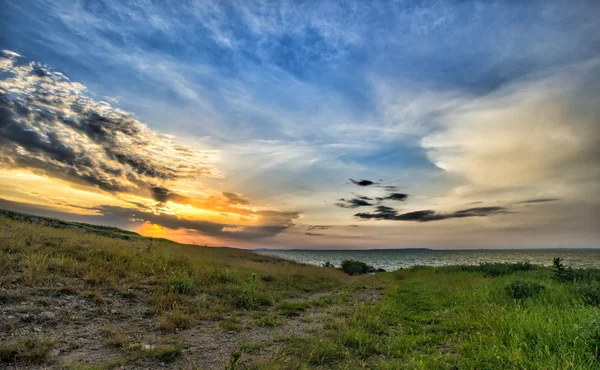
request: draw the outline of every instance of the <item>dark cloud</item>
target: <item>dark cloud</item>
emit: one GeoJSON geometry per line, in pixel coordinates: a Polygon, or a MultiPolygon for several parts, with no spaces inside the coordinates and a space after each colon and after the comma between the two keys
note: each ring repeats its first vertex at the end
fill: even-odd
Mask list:
{"type": "Polygon", "coordinates": [[[363,179],[359,180],[358,181],[351,178],[350,177],[350,181],[354,184],[360,186],[369,186],[375,184],[373,181],[363,179]]]}
{"type": "Polygon", "coordinates": [[[336,206],[344,208],[356,208],[364,206],[371,206],[374,204],[367,202],[369,201],[359,198],[354,198],[346,200],[347,199],[341,198],[338,203],[335,203],[336,206]]]}
{"type": "Polygon", "coordinates": [[[309,232],[305,232],[305,235],[312,236],[323,236],[326,234],[315,233],[309,232]]]}
{"type": "Polygon", "coordinates": [[[408,198],[408,194],[402,193],[392,193],[387,196],[383,197],[377,197],[376,199],[379,201],[389,200],[400,201],[404,201],[408,198]]]}
{"type": "Polygon", "coordinates": [[[533,199],[517,202],[517,204],[528,204],[537,203],[550,202],[557,201],[560,199],[556,198],[540,198],[536,199],[533,199]]]}
{"type": "Polygon", "coordinates": [[[191,220],[168,214],[157,214],[151,211],[139,210],[130,209],[116,206],[102,206],[93,208],[103,214],[102,218],[106,218],[112,220],[118,220],[119,224],[127,224],[129,220],[134,219],[140,222],[147,222],[171,229],[185,229],[195,231],[203,235],[244,240],[248,240],[272,237],[282,232],[293,225],[292,220],[300,215],[295,212],[279,212],[271,211],[270,218],[271,223],[259,226],[243,226],[232,224],[225,224],[201,220],[191,220]],[[271,221],[277,220],[278,224],[271,221]]]}
{"type": "Polygon", "coordinates": [[[227,192],[223,192],[222,194],[231,202],[229,203],[235,204],[248,205],[250,202],[240,194],[227,192]]]}
{"type": "Polygon", "coordinates": [[[307,228],[307,230],[326,230],[332,227],[331,225],[308,225],[307,228]]]}
{"type": "Polygon", "coordinates": [[[387,185],[385,186],[380,186],[378,187],[386,191],[391,192],[395,192],[399,189],[398,188],[397,186],[387,185]]]}
{"type": "Polygon", "coordinates": [[[479,217],[502,213],[506,213],[506,208],[502,207],[478,207],[461,210],[451,213],[437,213],[432,210],[424,210],[416,211],[400,214],[393,208],[384,206],[378,206],[375,212],[369,213],[358,213],[354,216],[361,219],[391,220],[398,221],[411,221],[424,222],[435,221],[454,218],[479,217]]]}
{"type": "Polygon", "coordinates": [[[207,152],[195,151],[177,144],[169,139],[150,130],[126,112],[113,108],[106,103],[95,101],[84,94],[85,89],[79,84],[71,82],[62,75],[51,71],[41,65],[34,63],[16,65],[9,63],[9,67],[3,71],[0,92],[0,163],[10,167],[27,168],[37,173],[57,178],[81,185],[94,186],[108,192],[123,192],[152,197],[159,202],[174,200],[185,201],[186,197],[179,195],[164,185],[166,181],[192,177],[200,175],[213,176],[215,171],[207,161],[211,155],[207,152]]]}

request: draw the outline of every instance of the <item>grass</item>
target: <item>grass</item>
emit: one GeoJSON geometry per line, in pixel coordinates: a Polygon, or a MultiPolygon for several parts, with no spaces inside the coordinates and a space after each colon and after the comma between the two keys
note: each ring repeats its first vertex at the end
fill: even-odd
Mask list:
{"type": "Polygon", "coordinates": [[[148,240],[121,240],[63,229],[55,229],[35,224],[28,224],[0,218],[0,264],[6,268],[0,269],[0,285],[21,284],[28,286],[53,286],[58,283],[73,287],[92,298],[101,297],[107,292],[148,291],[152,296],[151,302],[157,315],[173,310],[176,306],[187,314],[202,317],[203,311],[212,311],[212,307],[222,306],[222,311],[258,309],[272,305],[282,300],[310,292],[326,291],[338,286],[345,278],[341,272],[297,264],[279,259],[257,255],[248,251],[183,245],[154,239],[150,250],[148,240]],[[204,302],[197,302],[198,295],[206,298],[204,302]],[[255,278],[267,275],[267,279],[255,278]]]}
{"type": "Polygon", "coordinates": [[[53,340],[48,336],[37,334],[39,335],[33,335],[18,337],[13,337],[0,341],[0,363],[11,363],[20,362],[26,364],[39,364],[44,361],[49,351],[53,348],[54,344],[53,340]]]}
{"type": "MultiPolygon", "coordinates": [[[[177,368],[185,368],[188,345],[181,334],[198,326],[215,328],[211,335],[232,338],[242,336],[247,343],[260,342],[260,346],[236,344],[239,349],[222,359],[222,367],[258,369],[362,369],[600,369],[600,269],[547,268],[526,263],[512,264],[491,263],[474,266],[417,267],[386,273],[349,277],[337,269],[306,266],[241,250],[200,247],[144,238],[110,229],[99,230],[118,234],[110,237],[67,227],[54,228],[0,217],[0,304],[9,305],[40,299],[49,294],[73,296],[105,312],[107,325],[101,332],[101,344],[122,356],[97,365],[73,359],[59,365],[65,368],[97,368],[168,363],[177,368]],[[125,316],[111,312],[110,301],[119,296],[128,304],[145,307],[149,333],[129,328],[125,316]],[[255,332],[261,332],[259,339],[250,337],[255,332]]],[[[55,343],[47,335],[16,333],[11,325],[0,322],[0,364],[24,366],[57,364],[48,356],[55,343]]]]}
{"type": "Polygon", "coordinates": [[[153,359],[166,362],[171,362],[177,359],[183,353],[183,346],[175,340],[167,343],[158,343],[146,344],[141,342],[141,337],[122,332],[122,328],[104,328],[102,331],[105,343],[109,346],[117,348],[123,352],[125,356],[119,361],[119,365],[145,358],[146,359],[153,359]]]}
{"type": "Polygon", "coordinates": [[[298,316],[310,306],[307,302],[300,302],[282,301],[277,307],[277,311],[280,315],[289,316],[298,316]]]}
{"type": "Polygon", "coordinates": [[[600,306],[585,301],[578,291],[577,286],[556,281],[550,268],[525,268],[521,266],[494,268],[493,272],[503,270],[503,274],[489,274],[489,268],[429,267],[402,270],[370,278],[387,282],[383,299],[373,303],[355,305],[348,316],[332,320],[324,326],[320,335],[288,339],[284,355],[262,363],[257,368],[289,368],[318,367],[348,369],[367,367],[377,369],[592,369],[600,367],[600,306]],[[517,291],[518,300],[513,297],[512,291],[517,291]]]}

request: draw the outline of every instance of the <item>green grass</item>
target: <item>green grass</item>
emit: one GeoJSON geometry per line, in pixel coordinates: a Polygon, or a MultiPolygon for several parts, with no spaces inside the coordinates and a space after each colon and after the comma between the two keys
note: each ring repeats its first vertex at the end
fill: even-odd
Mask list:
{"type": "Polygon", "coordinates": [[[299,302],[283,301],[277,305],[277,311],[280,315],[289,316],[298,316],[310,306],[307,302],[299,302]]]}
{"type": "Polygon", "coordinates": [[[473,269],[421,267],[380,275],[374,278],[386,281],[387,287],[383,298],[374,304],[360,304],[354,307],[349,315],[324,325],[321,335],[292,338],[287,341],[285,355],[258,365],[257,368],[288,368],[319,367],[343,369],[362,368],[365,364],[374,369],[592,369],[600,368],[600,306],[586,302],[578,293],[578,287],[552,280],[552,270],[545,268],[514,269],[493,276],[483,269],[473,269]],[[533,287],[534,294],[524,299],[515,299],[507,293],[506,286],[533,287]],[[537,284],[546,287],[537,289],[537,284]]]}
{"type": "MultiPolygon", "coordinates": [[[[54,228],[0,217],[0,305],[26,300],[25,292],[64,291],[99,307],[106,307],[112,297],[119,296],[134,304],[143,304],[160,337],[177,335],[199,324],[215,327],[215,335],[232,335],[226,332],[239,330],[242,337],[261,330],[271,332],[260,337],[260,347],[248,345],[239,348],[224,365],[233,368],[270,369],[595,369],[600,368],[600,269],[564,270],[558,278],[554,269],[528,264],[484,264],[476,266],[418,267],[387,273],[350,277],[335,269],[306,266],[241,250],[200,247],[144,238],[107,237],[64,227],[54,228]],[[289,330],[290,323],[305,330],[289,330]]],[[[146,333],[126,331],[127,322],[112,314],[109,327],[102,331],[101,343],[122,354],[120,358],[98,367],[122,366],[137,361],[136,366],[149,360],[184,368],[185,341],[150,340],[146,333]]],[[[21,336],[3,332],[0,338],[0,365],[46,365],[54,342],[46,336],[21,336]]],[[[66,368],[85,366],[76,360],[60,365],[66,368]]],[[[253,344],[252,337],[243,339],[253,344]]]]}

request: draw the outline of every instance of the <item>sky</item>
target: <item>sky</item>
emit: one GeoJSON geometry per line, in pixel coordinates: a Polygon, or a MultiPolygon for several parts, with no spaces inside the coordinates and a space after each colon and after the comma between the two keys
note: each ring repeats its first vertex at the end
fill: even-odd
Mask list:
{"type": "Polygon", "coordinates": [[[191,244],[246,248],[315,249],[434,248],[584,248],[600,246],[600,1],[238,1],[2,0],[0,10],[0,208],[121,228],[191,244]]]}

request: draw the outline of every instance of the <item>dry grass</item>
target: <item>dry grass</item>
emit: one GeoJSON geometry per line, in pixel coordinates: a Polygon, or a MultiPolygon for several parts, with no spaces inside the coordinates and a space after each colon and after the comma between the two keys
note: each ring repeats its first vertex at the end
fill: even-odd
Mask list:
{"type": "MultiPolygon", "coordinates": [[[[150,240],[142,237],[131,240],[125,240],[9,220],[0,216],[0,290],[13,291],[25,286],[30,292],[63,289],[99,307],[106,307],[104,312],[111,313],[107,303],[116,296],[132,300],[138,305],[149,307],[147,314],[153,318],[157,329],[168,332],[189,329],[202,320],[221,320],[235,312],[260,311],[277,305],[282,301],[311,292],[327,291],[344,285],[348,278],[343,273],[334,270],[302,265],[241,250],[183,245],[164,240],[150,240]]],[[[39,339],[6,340],[7,333],[0,333],[2,361],[25,363],[43,360],[45,354],[51,347],[48,341],[39,339]]],[[[182,350],[176,346],[158,346],[149,351],[135,348],[123,342],[124,338],[113,337],[113,346],[127,347],[129,357],[151,357],[172,359],[182,350]]]]}
{"type": "Polygon", "coordinates": [[[0,341],[0,363],[12,363],[19,362],[27,364],[38,364],[44,361],[49,351],[53,348],[54,342],[50,337],[42,335],[29,335],[31,336],[13,337],[0,341]]]}

